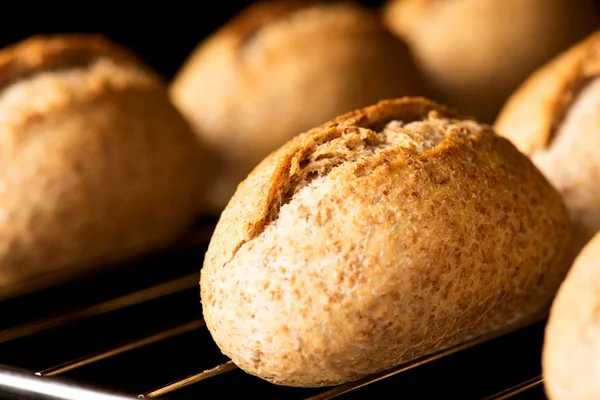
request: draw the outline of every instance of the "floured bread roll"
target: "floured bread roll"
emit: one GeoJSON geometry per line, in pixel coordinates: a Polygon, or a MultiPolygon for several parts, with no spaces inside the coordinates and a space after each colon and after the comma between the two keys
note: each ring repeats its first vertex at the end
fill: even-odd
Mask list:
{"type": "Polygon", "coordinates": [[[523,152],[528,155],[560,192],[569,210],[575,226],[573,257],[600,228],[600,157],[598,153],[600,146],[600,54],[600,30],[556,58],[531,76],[506,104],[495,125],[498,132],[508,138],[523,152]]]}
{"type": "Polygon", "coordinates": [[[525,318],[547,307],[569,266],[564,259],[570,237],[570,219],[559,195],[528,159],[507,140],[495,134],[489,126],[465,120],[444,107],[423,99],[406,98],[379,104],[347,114],[296,137],[261,162],[240,186],[219,220],[201,271],[202,306],[207,326],[220,349],[243,370],[277,384],[308,387],[339,384],[381,371],[525,318]]]}
{"type": "Polygon", "coordinates": [[[345,112],[374,103],[382,99],[407,95],[425,95],[425,89],[405,45],[384,29],[374,14],[352,3],[344,2],[329,3],[310,1],[273,1],[254,4],[197,47],[181,69],[172,84],[171,91],[173,101],[197,128],[204,139],[221,155],[224,169],[212,193],[212,211],[221,213],[239,182],[266,156],[293,136],[345,112]]]}
{"type": "Polygon", "coordinates": [[[583,249],[560,288],[552,307],[545,334],[542,361],[546,392],[550,400],[588,400],[600,398],[600,355],[597,350],[600,345],[600,322],[598,318],[598,310],[600,310],[600,234],[597,234],[583,249]]]}
{"type": "Polygon", "coordinates": [[[168,244],[193,220],[198,212],[204,188],[208,183],[205,153],[188,124],[170,102],[164,83],[128,51],[98,36],[78,35],[58,35],[32,38],[0,50],[0,298],[30,291],[83,273],[104,264],[114,262],[168,244]]]}
{"type": "Polygon", "coordinates": [[[491,123],[508,97],[527,76],[558,53],[600,26],[592,0],[390,0],[384,10],[384,19],[389,27],[408,42],[440,99],[466,113],[476,116],[479,120],[491,123]]]}

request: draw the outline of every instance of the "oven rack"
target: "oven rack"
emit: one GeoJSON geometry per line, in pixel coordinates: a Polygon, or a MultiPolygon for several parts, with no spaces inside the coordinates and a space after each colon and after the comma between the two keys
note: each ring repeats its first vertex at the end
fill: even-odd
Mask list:
{"type": "Polygon", "coordinates": [[[539,359],[546,312],[523,322],[435,353],[385,372],[337,387],[314,389],[288,388],[267,383],[244,373],[218,351],[203,322],[199,302],[198,271],[215,222],[205,221],[196,226],[179,245],[164,253],[97,276],[32,295],[0,303],[3,319],[0,323],[0,399],[71,399],[110,400],[144,398],[186,399],[207,396],[217,390],[222,398],[229,398],[241,386],[246,393],[259,394],[264,398],[323,400],[337,398],[362,398],[372,396],[380,398],[392,388],[395,397],[402,393],[408,398],[454,397],[492,400],[526,398],[544,399],[539,359]]]}

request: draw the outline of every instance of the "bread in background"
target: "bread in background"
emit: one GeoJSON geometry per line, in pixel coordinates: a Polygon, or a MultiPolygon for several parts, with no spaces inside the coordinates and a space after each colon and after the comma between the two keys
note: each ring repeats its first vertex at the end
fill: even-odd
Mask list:
{"type": "Polygon", "coordinates": [[[442,106],[417,97],[384,102],[347,114],[296,137],[262,161],[239,187],[219,220],[201,271],[202,312],[209,330],[220,349],[245,371],[277,384],[306,387],[336,385],[375,373],[527,318],[547,307],[570,265],[566,261],[571,225],[562,199],[534,165],[507,140],[495,134],[489,126],[464,119],[442,106]]]}
{"type": "Polygon", "coordinates": [[[597,234],[583,249],[560,288],[552,306],[549,320],[545,332],[542,362],[546,393],[550,400],[584,400],[600,398],[600,355],[598,351],[600,344],[600,321],[597,314],[600,309],[600,234],[597,234]]]}
{"type": "Polygon", "coordinates": [[[407,95],[425,95],[426,91],[405,44],[384,29],[376,14],[352,2],[286,1],[263,1],[254,4],[243,11],[221,29],[199,44],[182,67],[171,86],[172,99],[222,159],[223,170],[212,193],[212,211],[220,213],[235,191],[236,187],[262,159],[293,136],[348,111],[374,103],[382,99],[407,95]]]}
{"type": "Polygon", "coordinates": [[[600,26],[599,20],[592,0],[390,0],[384,10],[384,19],[389,28],[407,41],[440,100],[486,123],[492,123],[506,99],[529,74],[556,55],[600,26]]]}
{"type": "Polygon", "coordinates": [[[208,178],[206,154],[190,127],[169,100],[166,84],[131,52],[98,35],[55,35],[34,37],[2,49],[0,55],[0,299],[42,288],[62,280],[80,276],[103,265],[119,261],[169,244],[194,220],[199,210],[208,178]]]}
{"type": "Polygon", "coordinates": [[[502,111],[495,125],[497,131],[508,138],[523,152],[528,155],[562,195],[573,219],[574,231],[573,258],[591,237],[600,230],[600,134],[600,50],[600,30],[560,55],[532,75],[511,97],[502,111]]]}

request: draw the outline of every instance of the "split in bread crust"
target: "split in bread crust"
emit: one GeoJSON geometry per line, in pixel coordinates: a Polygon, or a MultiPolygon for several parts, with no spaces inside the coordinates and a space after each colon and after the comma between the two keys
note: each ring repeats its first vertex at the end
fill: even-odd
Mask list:
{"type": "Polygon", "coordinates": [[[496,130],[509,139],[535,163],[562,195],[573,219],[575,229],[572,260],[590,238],[600,230],[600,211],[598,207],[600,200],[600,160],[596,150],[600,144],[600,126],[597,112],[600,106],[600,30],[559,56],[531,76],[509,99],[495,124],[496,130]]]}

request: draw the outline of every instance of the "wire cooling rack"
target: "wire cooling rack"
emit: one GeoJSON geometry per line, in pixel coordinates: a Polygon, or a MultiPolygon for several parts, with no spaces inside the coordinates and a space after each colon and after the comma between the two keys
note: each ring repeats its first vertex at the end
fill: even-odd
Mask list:
{"type": "Polygon", "coordinates": [[[110,271],[56,288],[0,303],[0,399],[71,399],[110,400],[143,398],[190,399],[206,397],[234,398],[256,394],[264,398],[306,399],[311,400],[369,398],[450,398],[495,400],[504,399],[545,399],[540,368],[540,356],[546,313],[520,323],[358,381],[336,387],[313,389],[291,388],[273,385],[244,373],[222,354],[212,340],[201,317],[199,298],[199,270],[215,221],[200,221],[180,243],[167,251],[110,271]]]}

